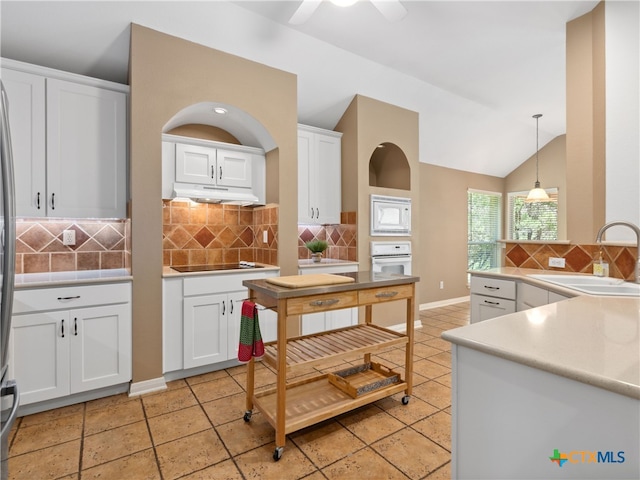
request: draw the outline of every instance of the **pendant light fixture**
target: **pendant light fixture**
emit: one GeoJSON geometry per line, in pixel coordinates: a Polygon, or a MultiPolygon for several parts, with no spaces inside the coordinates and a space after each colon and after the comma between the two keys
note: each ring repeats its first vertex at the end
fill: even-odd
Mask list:
{"type": "Polygon", "coordinates": [[[538,133],[538,125],[539,119],[543,114],[536,114],[532,117],[536,119],[536,181],[533,189],[529,193],[525,201],[528,202],[543,202],[550,201],[549,197],[544,189],[540,187],[540,184],[538,176],[539,162],[538,156],[539,152],[538,133]]]}

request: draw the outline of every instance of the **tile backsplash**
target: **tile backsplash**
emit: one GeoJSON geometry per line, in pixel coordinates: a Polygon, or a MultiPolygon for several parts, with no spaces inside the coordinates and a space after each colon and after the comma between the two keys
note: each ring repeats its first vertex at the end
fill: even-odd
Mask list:
{"type": "Polygon", "coordinates": [[[504,265],[508,267],[515,267],[585,273],[593,274],[593,263],[599,260],[601,249],[604,262],[609,262],[609,276],[634,281],[634,270],[637,252],[635,247],[589,244],[579,244],[527,243],[507,242],[505,249],[505,260],[504,265]],[[549,257],[565,258],[565,268],[555,268],[547,266],[549,257]]]}
{"type": "Polygon", "coordinates": [[[341,212],[341,223],[338,225],[298,225],[298,259],[311,259],[311,252],[306,248],[305,243],[315,239],[327,241],[328,247],[323,256],[324,258],[346,260],[353,261],[357,261],[357,231],[356,212],[341,212]]]}
{"type": "Polygon", "coordinates": [[[16,222],[16,273],[34,273],[105,269],[130,268],[131,261],[130,234],[130,220],[103,220],[65,219],[18,218],[16,222]],[[63,244],[63,230],[75,230],[76,244],[70,247],[63,244]]]}
{"type": "Polygon", "coordinates": [[[163,266],[235,263],[242,261],[258,262],[273,265],[278,265],[278,205],[269,205],[251,208],[234,205],[196,203],[189,201],[179,201],[163,200],[163,266]],[[267,231],[267,243],[263,242],[263,233],[267,231]]]}

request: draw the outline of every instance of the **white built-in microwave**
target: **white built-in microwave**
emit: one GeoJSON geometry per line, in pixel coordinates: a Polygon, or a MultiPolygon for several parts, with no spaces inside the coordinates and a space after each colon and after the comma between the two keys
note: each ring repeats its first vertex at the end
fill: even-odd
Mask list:
{"type": "Polygon", "coordinates": [[[371,223],[370,236],[411,236],[411,198],[397,197],[377,195],[371,195],[371,223]]]}

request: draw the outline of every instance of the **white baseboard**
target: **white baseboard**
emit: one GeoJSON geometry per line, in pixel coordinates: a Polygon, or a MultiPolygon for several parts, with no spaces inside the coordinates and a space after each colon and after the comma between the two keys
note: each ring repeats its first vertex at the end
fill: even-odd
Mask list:
{"type": "Polygon", "coordinates": [[[427,310],[460,303],[470,301],[470,296],[464,296],[466,297],[461,297],[448,299],[439,301],[422,304],[419,305],[419,311],[427,310]]]}
{"type": "MultiPolygon", "coordinates": [[[[406,323],[400,323],[402,324],[391,325],[393,326],[385,327],[387,329],[402,333],[406,332],[406,323]]],[[[414,323],[414,329],[418,329],[422,327],[422,324],[420,320],[415,320],[414,323]]]]}
{"type": "Polygon", "coordinates": [[[134,383],[131,383],[129,394],[130,397],[167,389],[166,383],[164,377],[159,377],[157,378],[134,383]]]}

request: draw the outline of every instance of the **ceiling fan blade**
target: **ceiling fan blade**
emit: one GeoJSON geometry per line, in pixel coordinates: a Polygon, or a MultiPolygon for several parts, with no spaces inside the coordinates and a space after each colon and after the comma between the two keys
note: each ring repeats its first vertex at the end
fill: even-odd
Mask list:
{"type": "Polygon", "coordinates": [[[406,15],[407,11],[403,5],[401,4],[399,0],[371,0],[371,2],[389,22],[394,22],[398,21],[406,15]]]}
{"type": "Polygon", "coordinates": [[[289,20],[289,24],[298,25],[302,24],[307,21],[319,6],[322,0],[303,0],[299,7],[289,20]]]}

